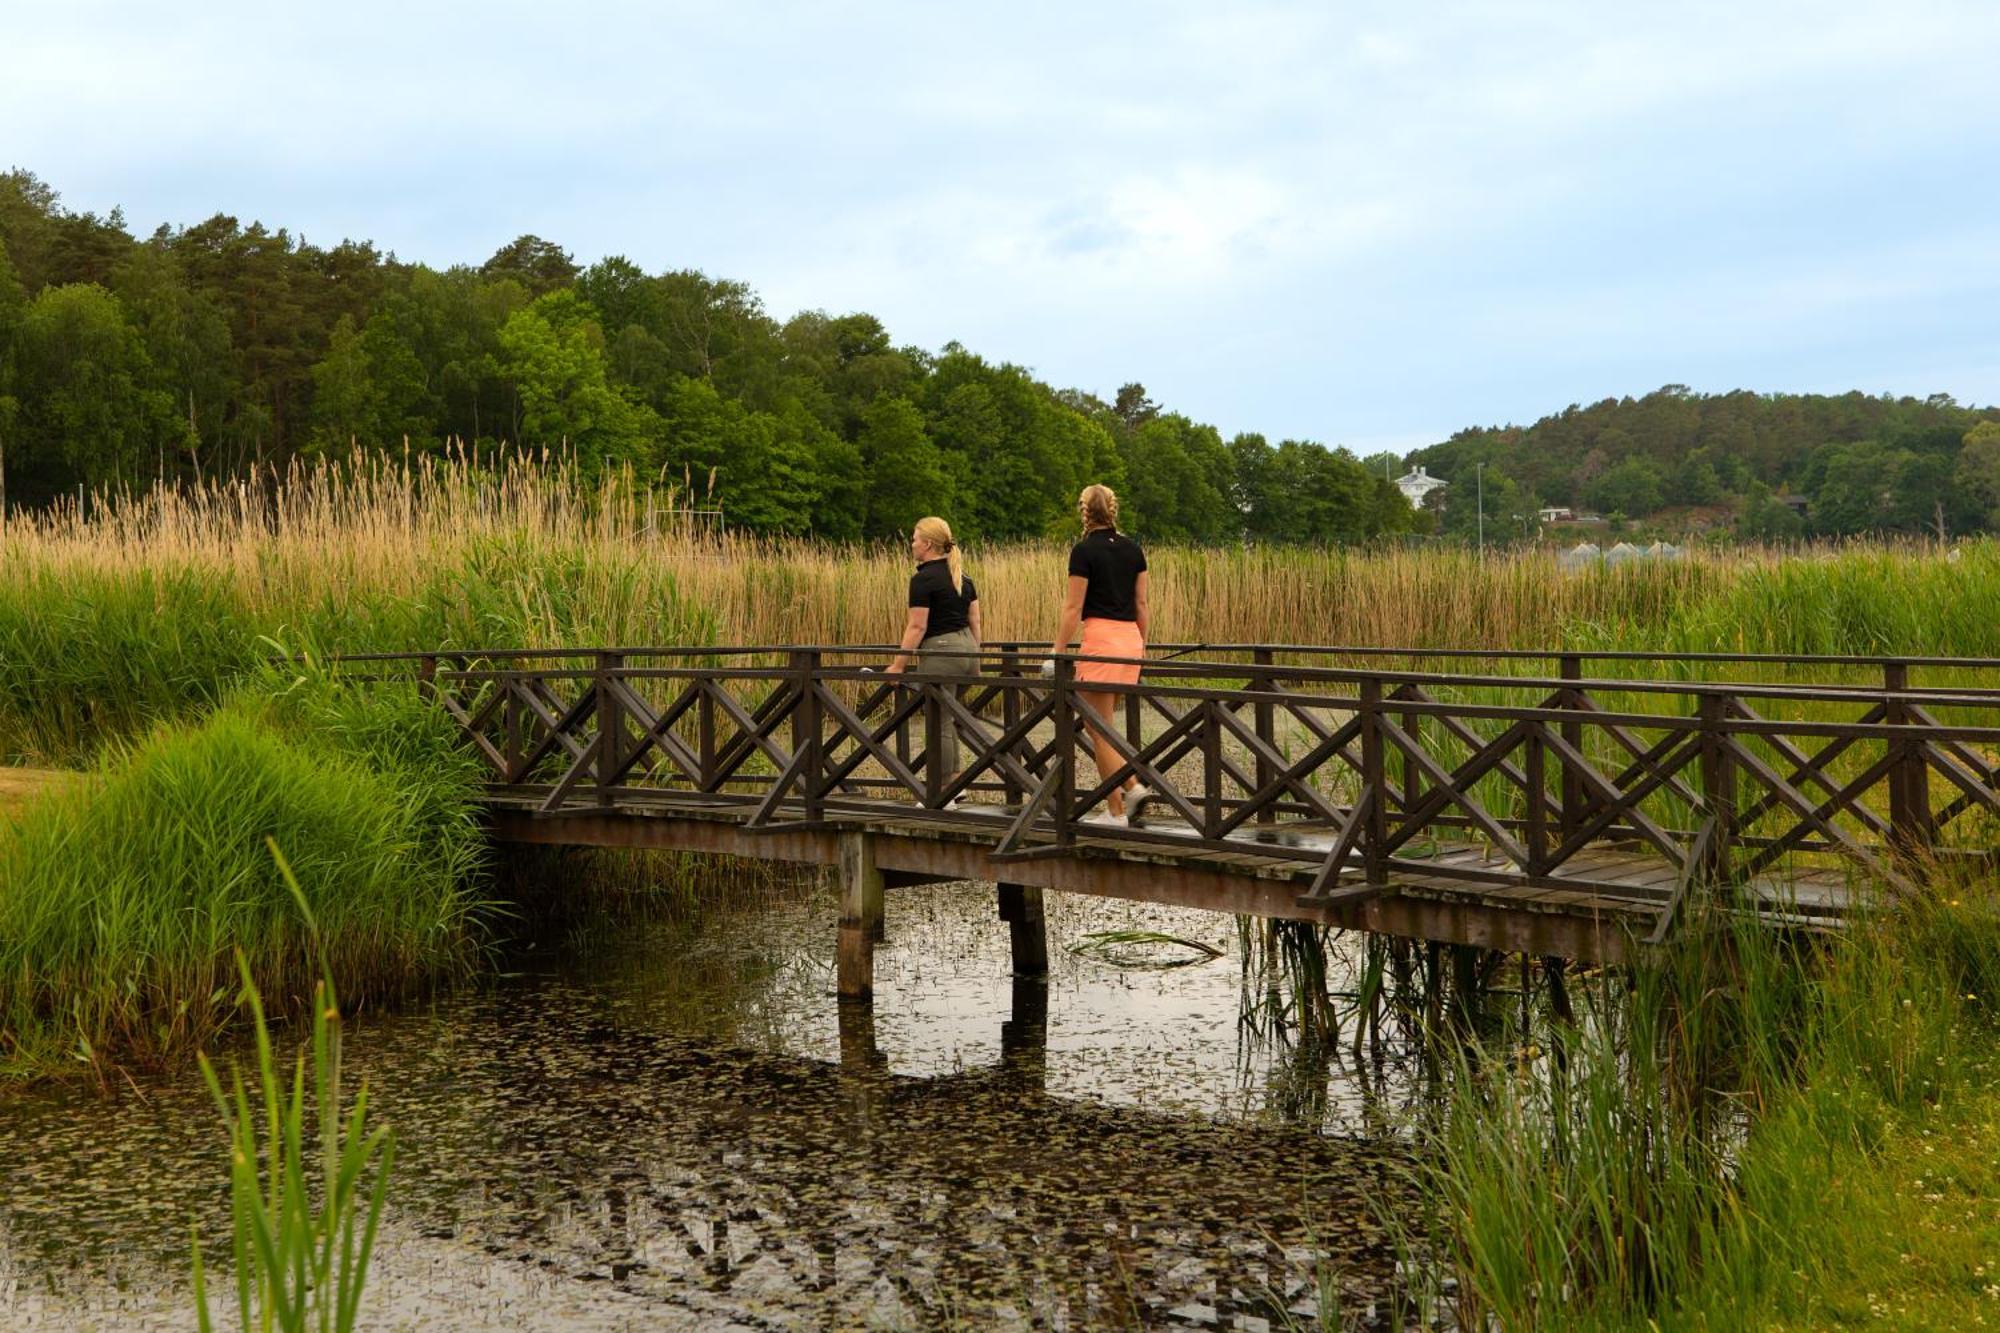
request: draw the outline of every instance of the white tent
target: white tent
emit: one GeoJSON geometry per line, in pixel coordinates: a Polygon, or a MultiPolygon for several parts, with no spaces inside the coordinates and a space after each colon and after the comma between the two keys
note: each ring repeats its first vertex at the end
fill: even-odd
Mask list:
{"type": "Polygon", "coordinates": [[[1621,541],[1609,549],[1605,554],[1605,562],[1610,565],[1617,565],[1641,556],[1640,550],[1629,543],[1621,541]]]}

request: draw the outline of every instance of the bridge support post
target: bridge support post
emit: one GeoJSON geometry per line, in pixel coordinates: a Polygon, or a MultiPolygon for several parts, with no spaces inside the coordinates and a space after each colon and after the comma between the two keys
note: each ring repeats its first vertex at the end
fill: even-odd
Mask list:
{"type": "Polygon", "coordinates": [[[999,917],[1009,924],[1013,973],[1017,977],[1045,977],[1048,970],[1046,934],[1042,891],[1041,887],[1002,882],[997,885],[999,917]]]}
{"type": "Polygon", "coordinates": [[[873,986],[875,941],[882,935],[884,916],[882,874],[877,866],[872,838],[864,832],[847,832],[839,835],[841,906],[838,940],[838,993],[843,1000],[871,998],[873,986]]]}

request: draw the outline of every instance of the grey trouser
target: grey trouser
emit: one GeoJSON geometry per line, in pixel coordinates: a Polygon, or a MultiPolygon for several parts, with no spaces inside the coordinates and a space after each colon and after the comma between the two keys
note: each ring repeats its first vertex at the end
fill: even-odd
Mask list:
{"type": "MultiPolygon", "coordinates": [[[[926,639],[919,646],[909,675],[922,680],[976,675],[979,665],[978,657],[961,654],[977,654],[980,645],[969,629],[950,632],[926,639]]],[[[943,781],[958,772],[960,758],[957,726],[947,717],[941,725],[941,773],[938,780],[943,781]]]]}

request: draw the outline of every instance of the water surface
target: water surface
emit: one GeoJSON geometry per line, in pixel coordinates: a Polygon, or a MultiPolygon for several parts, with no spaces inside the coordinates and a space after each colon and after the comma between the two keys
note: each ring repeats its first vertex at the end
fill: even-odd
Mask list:
{"type": "MultiPolygon", "coordinates": [[[[836,902],[826,890],[771,890],[521,952],[500,981],[349,1024],[349,1077],[364,1078],[400,1141],[395,1183],[365,1312],[370,1328],[930,1327],[958,1322],[1081,1327],[1127,1324],[1262,1328],[1316,1323],[1321,1278],[1335,1277],[1350,1316],[1384,1293],[1394,1256],[1370,1206],[1399,1201],[1395,1071],[1297,1062],[1241,1025],[1243,980],[1233,919],[1193,911],[1050,895],[1051,978],[1014,982],[990,885],[892,890],[873,1006],[840,1005],[832,995],[836,902]],[[1124,971],[1062,947],[1088,932],[1135,927],[1200,938],[1225,950],[1214,962],[1168,970],[1124,971]]],[[[54,1090],[0,1095],[0,1325],[30,1328],[186,1328],[189,1222],[219,1241],[228,1226],[221,1130],[193,1072],[137,1082],[116,1098],[54,1090]]]]}

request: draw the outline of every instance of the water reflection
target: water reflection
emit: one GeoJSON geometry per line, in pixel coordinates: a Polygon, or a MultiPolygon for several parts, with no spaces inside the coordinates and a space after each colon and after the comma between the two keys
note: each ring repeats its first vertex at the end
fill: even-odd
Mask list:
{"type": "MultiPolygon", "coordinates": [[[[1318,1061],[1319,1092],[1301,1103],[1274,1083],[1298,1073],[1280,1054],[1245,1059],[1232,961],[1167,973],[1125,974],[1063,955],[1063,936],[1130,922],[1229,941],[1228,920],[1123,904],[1051,899],[1052,973],[1047,982],[1010,978],[990,887],[892,895],[874,1005],[838,1004],[830,994],[834,906],[826,894],[787,895],[734,912],[684,914],[527,961],[505,982],[415,1011],[355,1023],[349,1056],[401,1138],[396,1185],[368,1311],[379,1327],[929,1326],[952,1319],[1081,1327],[1124,1323],[1250,1326],[1314,1317],[1318,1275],[1330,1263],[1359,1303],[1381,1292],[1393,1257],[1363,1200],[1394,1198],[1397,1149],[1326,1131],[1364,1101],[1334,1065],[1318,1061]],[[1286,1104],[1308,1113],[1287,1123],[1270,1111],[1286,1104]]],[[[33,1327],[184,1327],[187,1221],[220,1238],[227,1223],[219,1131],[193,1080],[178,1078],[110,1103],[47,1092],[0,1103],[0,1323],[33,1327]]]]}

